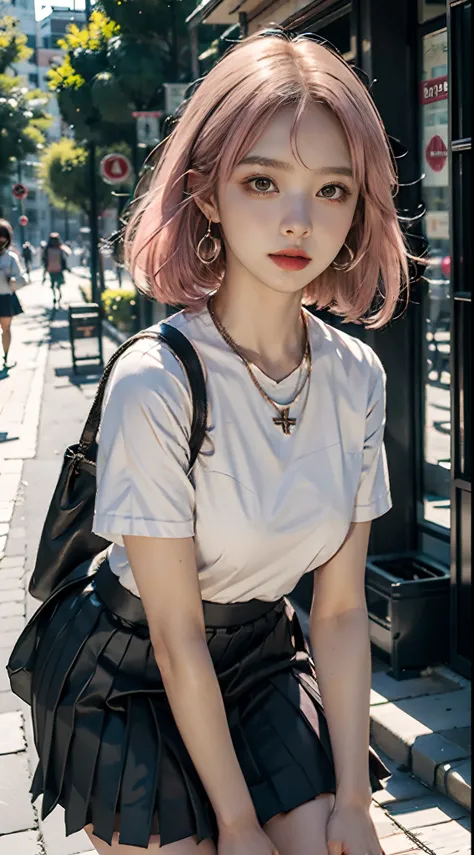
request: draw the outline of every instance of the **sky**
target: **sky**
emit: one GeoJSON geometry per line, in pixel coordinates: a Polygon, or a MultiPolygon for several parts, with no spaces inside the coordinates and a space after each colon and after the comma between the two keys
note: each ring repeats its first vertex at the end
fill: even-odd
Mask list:
{"type": "Polygon", "coordinates": [[[85,6],[84,0],[59,0],[53,0],[52,4],[46,0],[35,0],[36,19],[40,19],[46,16],[51,11],[51,5],[67,8],[74,8],[77,10],[83,10],[85,6]]]}

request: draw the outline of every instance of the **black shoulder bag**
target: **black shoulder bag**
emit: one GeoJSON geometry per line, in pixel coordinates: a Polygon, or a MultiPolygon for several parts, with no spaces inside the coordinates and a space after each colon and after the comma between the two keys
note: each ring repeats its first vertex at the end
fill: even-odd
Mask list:
{"type": "Polygon", "coordinates": [[[146,331],[131,338],[116,351],[106,366],[79,442],[67,448],[62,468],[43,528],[34,570],[29,586],[31,595],[43,601],[21,633],[10,656],[7,666],[12,691],[28,704],[32,703],[32,683],[42,616],[48,617],[60,597],[93,576],[100,563],[100,557],[94,562],[95,557],[104,551],[110,543],[92,533],[92,527],[96,490],[96,474],[97,436],[106,384],[113,366],[124,351],[134,342],[143,338],[151,338],[164,343],[172,350],[181,363],[189,381],[193,402],[193,414],[190,438],[190,470],[194,464],[205,436],[207,421],[207,401],[205,381],[199,359],[189,340],[173,327],[162,323],[159,332],[146,331]]]}
{"type": "Polygon", "coordinates": [[[195,462],[205,435],[207,420],[207,402],[205,381],[199,359],[189,340],[173,326],[163,323],[158,332],[144,331],[126,341],[113,355],[106,366],[79,442],[67,448],[62,468],[45,521],[39,545],[34,569],[29,586],[30,595],[40,600],[46,600],[59,586],[77,574],[79,568],[107,548],[109,542],[93,533],[92,526],[96,489],[96,474],[97,436],[106,384],[112,369],[119,357],[135,342],[144,338],[150,338],[166,344],[174,353],[185,370],[191,390],[193,402],[193,415],[190,439],[190,469],[195,462]]]}

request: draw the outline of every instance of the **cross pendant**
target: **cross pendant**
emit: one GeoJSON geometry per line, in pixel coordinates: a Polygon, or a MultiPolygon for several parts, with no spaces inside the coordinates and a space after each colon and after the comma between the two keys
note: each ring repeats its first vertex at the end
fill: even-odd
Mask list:
{"type": "Polygon", "coordinates": [[[292,429],[296,424],[296,418],[290,418],[289,415],[290,407],[285,407],[280,410],[280,417],[275,417],[273,420],[274,424],[282,427],[283,433],[287,435],[291,434],[292,429]]]}

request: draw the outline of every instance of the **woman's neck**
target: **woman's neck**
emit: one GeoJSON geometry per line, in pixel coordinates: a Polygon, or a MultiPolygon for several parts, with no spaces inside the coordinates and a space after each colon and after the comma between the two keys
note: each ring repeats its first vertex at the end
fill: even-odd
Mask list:
{"type": "Polygon", "coordinates": [[[298,367],[302,359],[305,345],[305,332],[301,316],[301,292],[290,294],[284,294],[265,287],[246,286],[242,281],[237,288],[229,287],[225,281],[213,299],[212,304],[217,316],[229,334],[247,359],[276,381],[282,380],[298,367]]]}

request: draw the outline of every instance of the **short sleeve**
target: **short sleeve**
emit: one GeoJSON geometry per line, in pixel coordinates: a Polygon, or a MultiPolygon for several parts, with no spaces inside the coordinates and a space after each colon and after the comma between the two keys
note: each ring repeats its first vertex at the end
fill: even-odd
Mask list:
{"type": "Polygon", "coordinates": [[[10,252],[10,258],[11,262],[10,271],[10,276],[15,279],[15,289],[19,289],[26,284],[26,280],[23,274],[19,259],[14,252],[10,252]]]}
{"type": "Polygon", "coordinates": [[[366,418],[362,468],[352,519],[353,523],[369,521],[385,514],[392,507],[388,469],[384,441],[383,442],[386,417],[386,374],[380,361],[372,350],[374,361],[372,368],[372,387],[369,398],[366,418]]]}
{"type": "Polygon", "coordinates": [[[99,435],[97,466],[97,488],[93,528],[95,533],[116,544],[123,546],[123,535],[131,535],[168,538],[191,537],[194,533],[194,489],[187,475],[189,460],[189,438],[192,413],[192,404],[183,369],[173,354],[161,345],[144,340],[136,344],[120,358],[109,380],[99,435]]]}

